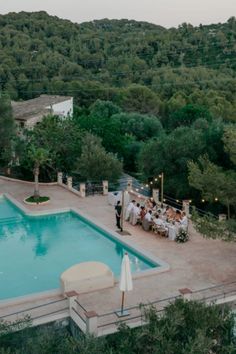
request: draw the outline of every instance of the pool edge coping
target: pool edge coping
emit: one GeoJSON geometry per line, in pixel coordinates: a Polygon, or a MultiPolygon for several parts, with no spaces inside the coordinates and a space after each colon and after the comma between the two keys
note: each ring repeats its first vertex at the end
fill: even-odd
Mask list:
{"type": "MultiPolygon", "coordinates": [[[[169,264],[158,257],[147,251],[143,249],[139,246],[134,241],[135,245],[133,245],[133,240],[132,242],[126,239],[121,239],[128,236],[122,236],[117,234],[112,230],[93,218],[82,211],[74,207],[70,207],[59,209],[54,209],[42,211],[30,211],[22,204],[12,196],[8,193],[0,193],[0,197],[4,197],[14,204],[17,207],[26,215],[31,216],[41,216],[54,214],[58,214],[68,212],[73,212],[79,216],[80,216],[96,227],[97,227],[106,233],[114,240],[117,241],[127,247],[132,251],[143,258],[146,258],[147,261],[159,266],[137,272],[132,274],[132,278],[135,280],[143,277],[150,276],[165,272],[171,269],[169,264]]],[[[46,294],[54,293],[59,290],[60,293],[60,287],[55,289],[45,290],[45,291],[34,293],[6,299],[0,300],[0,306],[4,304],[11,303],[18,302],[17,299],[21,302],[27,301],[27,298],[31,297],[44,298],[46,294]]],[[[115,277],[115,283],[119,283],[119,278],[115,277]]],[[[62,296],[64,294],[61,292],[62,296]]]]}

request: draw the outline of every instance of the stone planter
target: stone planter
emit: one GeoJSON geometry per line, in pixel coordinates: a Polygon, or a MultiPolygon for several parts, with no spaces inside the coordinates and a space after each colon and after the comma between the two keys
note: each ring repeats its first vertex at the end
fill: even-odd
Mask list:
{"type": "Polygon", "coordinates": [[[28,205],[38,206],[39,205],[45,205],[49,203],[50,201],[50,197],[49,200],[41,202],[36,203],[38,202],[30,202],[26,200],[30,197],[28,197],[24,199],[24,203],[28,205]]]}

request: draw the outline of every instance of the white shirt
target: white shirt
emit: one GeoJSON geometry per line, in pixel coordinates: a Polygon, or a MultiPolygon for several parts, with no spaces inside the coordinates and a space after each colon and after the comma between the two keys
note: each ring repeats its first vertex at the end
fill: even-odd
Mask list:
{"type": "Polygon", "coordinates": [[[188,219],[186,215],[181,219],[183,220],[180,220],[180,224],[183,226],[187,227],[188,225],[188,219]]]}
{"type": "Polygon", "coordinates": [[[148,212],[145,216],[144,218],[150,222],[152,221],[152,215],[148,212]]]}
{"type": "Polygon", "coordinates": [[[130,212],[132,211],[135,206],[135,204],[131,202],[130,202],[127,207],[127,211],[130,212]]]}
{"type": "Polygon", "coordinates": [[[136,206],[134,206],[132,210],[135,215],[138,216],[140,213],[140,208],[136,206]]]}

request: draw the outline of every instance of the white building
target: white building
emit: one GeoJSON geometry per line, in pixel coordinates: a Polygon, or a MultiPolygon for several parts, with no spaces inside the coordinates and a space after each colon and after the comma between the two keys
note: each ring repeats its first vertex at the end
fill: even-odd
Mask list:
{"type": "Polygon", "coordinates": [[[13,101],[11,102],[13,111],[13,115],[18,125],[22,128],[26,128],[31,129],[36,124],[42,121],[43,117],[50,114],[59,116],[65,118],[73,115],[73,97],[65,96],[42,95],[36,98],[25,101],[19,102],[13,101]]]}

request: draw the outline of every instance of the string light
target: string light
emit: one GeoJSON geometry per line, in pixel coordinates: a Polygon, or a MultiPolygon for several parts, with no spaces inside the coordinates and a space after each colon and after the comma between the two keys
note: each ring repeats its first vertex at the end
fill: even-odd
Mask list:
{"type": "Polygon", "coordinates": [[[202,200],[203,204],[205,201],[203,198],[202,200]]]}
{"type": "Polygon", "coordinates": [[[139,190],[137,187],[136,189],[137,193],[139,190]]]}
{"type": "Polygon", "coordinates": [[[218,198],[216,196],[215,201],[218,201],[218,198]]]}
{"type": "Polygon", "coordinates": [[[146,183],[146,187],[149,187],[148,183],[147,185],[146,183]]]}
{"type": "Polygon", "coordinates": [[[151,181],[150,184],[151,185],[154,183],[151,181]]]}
{"type": "Polygon", "coordinates": [[[155,178],[155,181],[157,181],[157,178],[155,178]]]}
{"type": "Polygon", "coordinates": [[[189,200],[189,203],[192,203],[192,200],[189,200]]]}
{"type": "Polygon", "coordinates": [[[142,185],[141,187],[142,191],[144,187],[142,185]]]}

